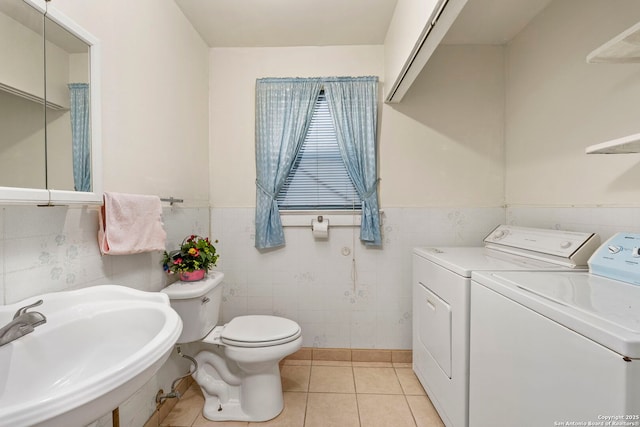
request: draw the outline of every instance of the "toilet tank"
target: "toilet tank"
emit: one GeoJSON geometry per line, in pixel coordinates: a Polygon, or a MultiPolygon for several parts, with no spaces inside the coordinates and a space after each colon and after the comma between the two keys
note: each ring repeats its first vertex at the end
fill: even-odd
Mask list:
{"type": "Polygon", "coordinates": [[[219,319],[222,296],[222,282],[224,274],[220,272],[209,272],[205,279],[194,282],[175,282],[161,291],[169,296],[171,306],[181,318],[183,323],[183,330],[176,343],[187,343],[201,340],[215,327],[219,319]]]}

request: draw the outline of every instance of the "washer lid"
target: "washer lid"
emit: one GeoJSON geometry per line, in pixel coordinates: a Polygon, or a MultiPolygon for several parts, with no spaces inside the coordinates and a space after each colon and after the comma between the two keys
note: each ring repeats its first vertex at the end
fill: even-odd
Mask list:
{"type": "Polygon", "coordinates": [[[224,328],[221,335],[222,341],[231,345],[246,346],[275,345],[290,341],[300,336],[301,330],[298,324],[292,320],[276,316],[262,315],[248,315],[235,317],[224,328]]]}
{"type": "Polygon", "coordinates": [[[586,337],[624,356],[632,358],[640,358],[640,286],[581,272],[474,272],[472,280],[586,337]]]}

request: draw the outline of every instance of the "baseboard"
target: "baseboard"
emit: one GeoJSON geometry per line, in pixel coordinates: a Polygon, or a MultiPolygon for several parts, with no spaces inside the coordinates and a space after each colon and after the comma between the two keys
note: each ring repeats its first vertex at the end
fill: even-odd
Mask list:
{"type": "Polygon", "coordinates": [[[311,360],[334,361],[371,362],[408,363],[412,363],[412,350],[373,349],[324,348],[316,348],[304,347],[295,353],[284,359],[287,360],[311,360]]]}

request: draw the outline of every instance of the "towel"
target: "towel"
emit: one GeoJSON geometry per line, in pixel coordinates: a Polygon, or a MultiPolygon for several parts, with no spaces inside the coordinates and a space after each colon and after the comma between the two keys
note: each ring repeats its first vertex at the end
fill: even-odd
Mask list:
{"type": "Polygon", "coordinates": [[[161,217],[162,211],[161,202],[159,196],[140,195],[106,192],[104,196],[104,203],[99,213],[100,227],[98,233],[101,254],[120,255],[165,250],[166,233],[164,229],[161,217]]]}

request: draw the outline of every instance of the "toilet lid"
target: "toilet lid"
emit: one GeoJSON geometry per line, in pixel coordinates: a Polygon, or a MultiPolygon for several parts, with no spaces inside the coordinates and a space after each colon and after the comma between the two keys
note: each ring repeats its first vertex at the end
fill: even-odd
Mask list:
{"type": "Polygon", "coordinates": [[[289,319],[275,316],[261,315],[248,315],[236,317],[226,324],[221,334],[221,339],[223,343],[230,345],[244,347],[261,347],[277,345],[292,341],[299,337],[301,333],[301,329],[297,323],[289,319]]]}

